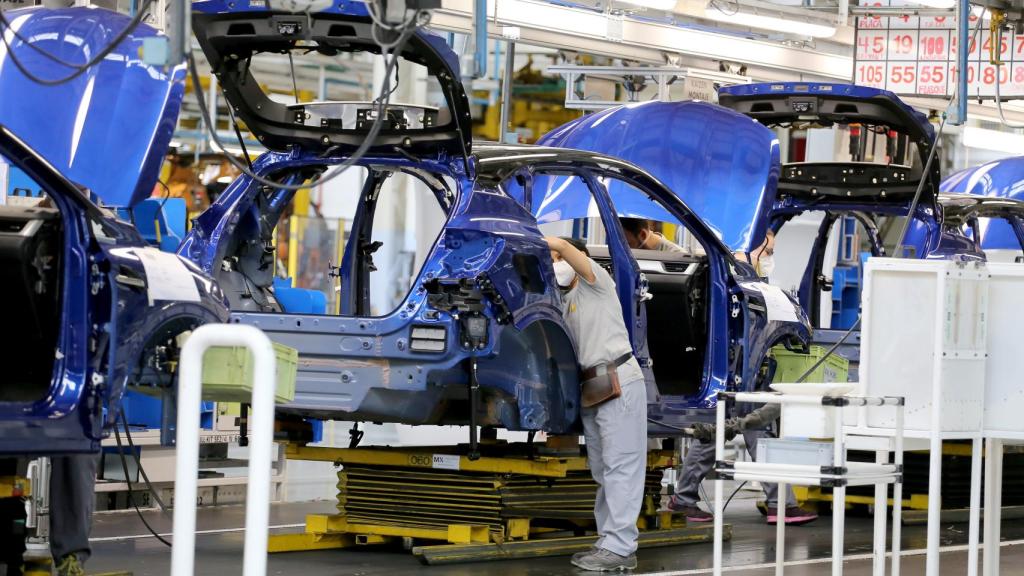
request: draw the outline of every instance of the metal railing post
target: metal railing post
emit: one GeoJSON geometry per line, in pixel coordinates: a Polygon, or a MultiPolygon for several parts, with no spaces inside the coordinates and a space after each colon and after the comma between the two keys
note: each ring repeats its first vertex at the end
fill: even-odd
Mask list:
{"type": "Polygon", "coordinates": [[[183,346],[180,362],[178,392],[178,407],[177,422],[177,459],[175,479],[175,502],[173,518],[173,541],[171,576],[192,576],[194,572],[200,417],[197,407],[201,400],[203,356],[208,349],[215,346],[245,347],[251,351],[254,359],[252,405],[253,420],[257,425],[252,428],[249,452],[249,472],[246,505],[243,576],[263,576],[266,572],[269,508],[273,454],[273,427],[276,375],[276,357],[271,341],[263,332],[253,326],[222,324],[207,324],[195,330],[183,346]]]}

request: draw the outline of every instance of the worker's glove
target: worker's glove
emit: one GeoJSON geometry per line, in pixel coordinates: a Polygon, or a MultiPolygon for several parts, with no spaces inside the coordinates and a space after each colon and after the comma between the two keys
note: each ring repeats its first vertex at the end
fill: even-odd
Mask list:
{"type": "MultiPolygon", "coordinates": [[[[716,431],[716,425],[705,423],[696,423],[693,427],[693,437],[703,443],[711,443],[715,441],[716,431]]],[[[732,440],[740,430],[736,419],[728,419],[725,424],[725,438],[727,442],[732,440]]]]}

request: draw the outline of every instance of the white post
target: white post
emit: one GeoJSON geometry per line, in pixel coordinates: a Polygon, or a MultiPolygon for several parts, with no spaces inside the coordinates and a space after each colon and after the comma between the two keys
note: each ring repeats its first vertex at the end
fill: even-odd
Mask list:
{"type": "Polygon", "coordinates": [[[779,482],[777,486],[776,517],[776,565],[775,572],[776,576],[784,576],[785,568],[785,538],[786,516],[786,507],[788,504],[788,496],[789,484],[779,482]]]}
{"type": "Polygon", "coordinates": [[[904,420],[905,400],[902,400],[896,408],[896,432],[894,448],[895,453],[894,463],[901,477],[899,482],[895,483],[893,492],[894,496],[893,514],[891,576],[899,576],[901,567],[901,540],[902,518],[903,471],[904,457],[904,420]]]}
{"type": "MultiPolygon", "coordinates": [[[[714,501],[714,530],[713,553],[713,572],[715,576],[721,576],[722,572],[724,505],[724,482],[720,475],[716,474],[714,490],[715,494],[714,501]]],[[[724,460],[725,440],[725,415],[726,401],[720,397],[717,401],[716,418],[716,433],[715,437],[716,445],[715,454],[716,464],[724,460]]]]}
{"type": "Polygon", "coordinates": [[[1003,440],[990,437],[987,441],[987,452],[985,460],[985,499],[983,572],[985,576],[998,576],[1000,572],[1001,506],[1003,450],[1003,440]]]}
{"type": "MultiPolygon", "coordinates": [[[[832,576],[842,576],[843,570],[845,515],[845,503],[846,487],[844,482],[839,482],[840,485],[833,488],[833,532],[832,553],[833,557],[832,570],[832,576]]],[[[834,420],[833,441],[833,465],[835,469],[845,468],[845,444],[843,434],[843,412],[841,408],[832,407],[834,420]]]]}
{"type": "Polygon", "coordinates": [[[196,408],[201,400],[203,356],[207,349],[216,346],[242,346],[251,350],[255,362],[252,401],[252,421],[257,425],[250,428],[252,437],[249,449],[249,472],[246,505],[243,576],[264,576],[266,572],[269,507],[273,453],[273,427],[276,373],[276,356],[271,342],[265,334],[255,327],[235,324],[207,324],[195,330],[182,349],[179,370],[177,432],[177,458],[175,480],[175,503],[173,517],[173,542],[171,568],[171,576],[193,576],[194,569],[199,437],[199,412],[196,408]]]}
{"type": "Polygon", "coordinates": [[[967,562],[967,576],[978,576],[978,556],[980,516],[982,473],[982,440],[980,436],[972,440],[972,455],[970,489],[969,533],[967,562]]]}
{"type": "MultiPolygon", "coordinates": [[[[874,533],[873,559],[874,563],[873,576],[884,576],[886,563],[887,502],[888,498],[888,483],[880,483],[875,485],[874,533]]],[[[880,465],[888,464],[889,450],[877,450],[876,455],[876,463],[880,465]]]]}

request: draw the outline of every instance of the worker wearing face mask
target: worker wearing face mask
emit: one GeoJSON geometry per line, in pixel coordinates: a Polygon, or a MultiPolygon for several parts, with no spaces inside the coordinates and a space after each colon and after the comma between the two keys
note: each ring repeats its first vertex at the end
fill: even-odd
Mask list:
{"type": "Polygon", "coordinates": [[[661,234],[652,230],[650,221],[646,219],[623,217],[619,218],[628,246],[633,249],[644,249],[677,253],[685,253],[684,249],[666,238],[661,234]]]}
{"type": "MultiPolygon", "coordinates": [[[[684,514],[688,522],[711,522],[714,516],[699,507],[699,488],[701,483],[714,466],[715,456],[715,425],[698,424],[694,427],[696,440],[687,452],[682,467],[682,475],[668,504],[670,510],[684,514]]],[[[774,436],[769,430],[772,423],[778,419],[778,413],[769,408],[757,410],[746,417],[731,419],[727,425],[726,436],[730,440],[738,433],[743,434],[746,448],[752,460],[756,458],[756,446],[760,438],[774,436]]],[[[737,258],[753,264],[759,276],[767,279],[774,269],[774,233],[769,229],[764,240],[751,254],[737,253],[737,258]]],[[[788,488],[786,496],[786,516],[785,521],[787,525],[800,525],[814,521],[819,516],[798,506],[792,490],[788,488]]],[[[766,497],[768,524],[777,523],[778,507],[778,484],[761,483],[766,497]]]]}
{"type": "Polygon", "coordinates": [[[636,523],[642,504],[646,472],[647,401],[644,377],[634,356],[613,280],[605,270],[589,257],[585,244],[575,239],[547,237],[556,278],[563,293],[563,313],[566,323],[576,342],[581,372],[581,413],[590,469],[598,487],[594,512],[599,538],[592,549],[573,555],[572,564],[584,570],[599,571],[615,571],[635,568],[638,531],[636,523]]]}

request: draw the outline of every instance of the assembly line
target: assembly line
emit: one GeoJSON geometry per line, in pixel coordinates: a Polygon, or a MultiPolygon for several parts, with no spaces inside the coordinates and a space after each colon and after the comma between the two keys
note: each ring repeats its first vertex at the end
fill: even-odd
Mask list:
{"type": "Polygon", "coordinates": [[[0,302],[6,304],[0,384],[0,576],[112,574],[585,574],[1023,574],[1020,472],[1024,401],[1016,338],[1024,310],[1024,1],[984,1],[578,0],[25,0],[0,3],[0,302]]]}

